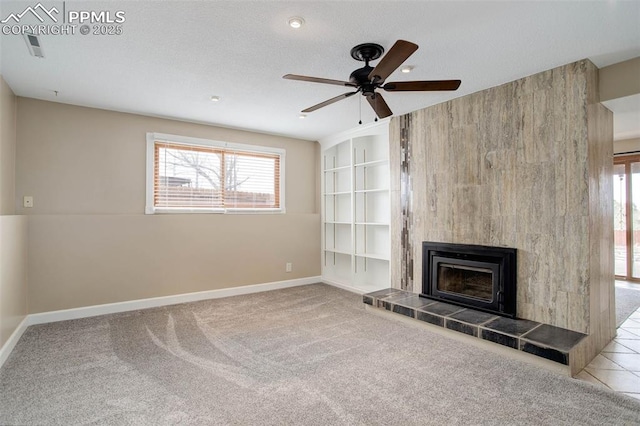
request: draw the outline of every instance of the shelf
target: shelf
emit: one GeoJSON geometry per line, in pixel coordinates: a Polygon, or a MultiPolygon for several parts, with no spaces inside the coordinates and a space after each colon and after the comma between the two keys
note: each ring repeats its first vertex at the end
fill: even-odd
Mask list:
{"type": "Polygon", "coordinates": [[[350,251],[338,250],[340,249],[325,248],[324,251],[326,252],[345,255],[351,256],[352,253],[350,251]]]}
{"type": "Polygon", "coordinates": [[[346,170],[350,169],[351,166],[349,165],[344,165],[346,166],[341,166],[333,168],[325,169],[324,171],[325,173],[329,172],[333,172],[346,170]]]}
{"type": "Polygon", "coordinates": [[[365,253],[355,253],[355,256],[358,257],[370,259],[374,259],[378,260],[389,261],[390,256],[388,255],[381,254],[365,253]]]}
{"type": "Polygon", "coordinates": [[[383,165],[388,163],[388,160],[386,159],[381,159],[383,160],[378,160],[370,161],[354,164],[355,167],[361,167],[372,166],[383,165]]]}
{"type": "MultiPolygon", "coordinates": [[[[361,190],[354,193],[354,213],[353,218],[355,222],[390,223],[389,190],[361,190]]],[[[325,200],[333,200],[333,199],[325,196],[325,200]]]]}
{"type": "Polygon", "coordinates": [[[354,193],[369,193],[384,192],[388,192],[389,190],[390,189],[385,189],[379,188],[381,189],[372,189],[358,190],[354,190],[354,193]]]}
{"type": "Polygon", "coordinates": [[[390,287],[390,184],[388,130],[388,122],[366,129],[359,128],[347,136],[340,135],[325,142],[332,145],[325,150],[320,173],[322,210],[322,275],[325,280],[357,291],[390,287]]]}

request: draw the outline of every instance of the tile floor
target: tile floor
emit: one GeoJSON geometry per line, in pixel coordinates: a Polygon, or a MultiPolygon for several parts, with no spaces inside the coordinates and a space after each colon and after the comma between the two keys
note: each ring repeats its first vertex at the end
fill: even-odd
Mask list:
{"type": "Polygon", "coordinates": [[[618,328],[616,338],[582,371],[576,377],[583,380],[606,386],[612,390],[624,393],[640,400],[640,307],[618,328]]]}

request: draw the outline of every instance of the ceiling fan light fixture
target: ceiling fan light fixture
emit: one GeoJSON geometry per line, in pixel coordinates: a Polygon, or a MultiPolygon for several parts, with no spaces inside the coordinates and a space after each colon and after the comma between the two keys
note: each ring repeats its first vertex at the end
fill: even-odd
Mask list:
{"type": "Polygon", "coordinates": [[[301,28],[304,24],[305,22],[303,18],[299,17],[292,17],[288,19],[288,25],[292,28],[297,29],[301,28]]]}
{"type": "Polygon", "coordinates": [[[301,114],[297,117],[302,120],[306,118],[308,116],[305,114],[301,114]]]}
{"type": "Polygon", "coordinates": [[[210,101],[216,103],[214,102],[218,102],[220,99],[220,97],[215,95],[210,97],[210,101]]]}
{"type": "Polygon", "coordinates": [[[415,67],[411,66],[406,66],[401,69],[402,74],[403,73],[410,73],[413,69],[415,67]]]}

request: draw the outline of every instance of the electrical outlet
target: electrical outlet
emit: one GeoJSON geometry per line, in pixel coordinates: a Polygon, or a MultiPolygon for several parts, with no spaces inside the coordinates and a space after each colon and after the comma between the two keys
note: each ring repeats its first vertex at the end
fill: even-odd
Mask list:
{"type": "Polygon", "coordinates": [[[23,199],[23,206],[26,208],[32,208],[33,206],[33,196],[24,196],[23,199]]]}
{"type": "Polygon", "coordinates": [[[292,263],[286,263],[285,270],[287,273],[292,272],[292,263]]]}

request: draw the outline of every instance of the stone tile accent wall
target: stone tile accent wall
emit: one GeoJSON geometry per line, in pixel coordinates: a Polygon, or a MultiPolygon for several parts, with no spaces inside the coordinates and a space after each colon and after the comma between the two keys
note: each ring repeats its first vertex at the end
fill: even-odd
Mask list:
{"type": "Polygon", "coordinates": [[[392,286],[419,293],[422,279],[421,241],[432,241],[514,247],[518,249],[518,317],[597,336],[586,344],[585,355],[603,347],[615,334],[612,243],[612,166],[613,144],[612,114],[598,103],[598,70],[589,60],[583,60],[392,119],[390,130],[392,196],[392,286]],[[413,260],[413,287],[409,286],[403,271],[409,265],[407,259],[413,260]],[[402,242],[403,232],[409,240],[402,242]]]}
{"type": "Polygon", "coordinates": [[[413,242],[411,238],[412,232],[412,218],[413,214],[412,201],[413,192],[412,187],[411,161],[412,157],[411,151],[412,145],[410,144],[411,136],[408,132],[412,129],[411,122],[411,115],[406,115],[400,118],[400,153],[401,157],[400,166],[400,198],[402,217],[401,240],[402,259],[401,264],[401,273],[400,286],[402,290],[412,291],[414,287],[413,264],[414,264],[413,251],[413,242]]]}

